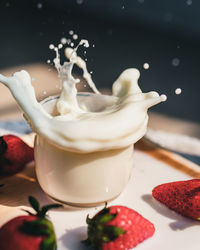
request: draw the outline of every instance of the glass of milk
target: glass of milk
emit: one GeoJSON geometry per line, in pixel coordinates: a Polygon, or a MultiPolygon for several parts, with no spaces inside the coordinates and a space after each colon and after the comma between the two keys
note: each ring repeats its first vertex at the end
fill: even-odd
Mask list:
{"type": "MultiPolygon", "coordinates": [[[[147,112],[150,107],[166,100],[166,96],[157,94],[159,93],[152,91],[147,93],[143,93],[138,84],[140,74],[138,70],[133,68],[128,69],[121,73],[117,80],[113,83],[112,90],[112,95],[103,95],[97,90],[87,69],[84,60],[77,56],[77,49],[66,48],[65,53],[69,61],[61,65],[58,48],[54,48],[56,52],[56,57],[54,63],[56,67],[63,86],[59,97],[49,97],[40,103],[37,101],[31,81],[30,75],[24,70],[15,73],[10,77],[6,77],[0,74],[0,81],[8,87],[19,105],[22,109],[28,122],[33,130],[36,134],[35,145],[35,154],[36,172],[39,183],[44,191],[51,197],[56,200],[69,205],[85,207],[98,205],[115,198],[123,191],[130,177],[133,163],[133,146],[146,132],[148,121],[148,116],[147,112]],[[76,84],[80,81],[72,75],[73,64],[77,64],[83,71],[83,76],[87,81],[94,93],[77,93],[76,84]]],[[[83,44],[88,45],[87,40],[81,40],[79,45],[83,44]]]]}
{"type": "MultiPolygon", "coordinates": [[[[35,141],[35,152],[36,172],[39,183],[44,191],[52,198],[63,203],[75,206],[79,206],[83,207],[88,206],[94,206],[99,205],[113,199],[119,195],[125,187],[130,177],[133,164],[133,144],[121,148],[113,149],[98,150],[94,152],[81,152],[75,149],[66,149],[56,145],[43,137],[44,136],[37,135],[35,141]]],[[[42,104],[46,111],[53,116],[56,115],[56,107],[55,107],[58,97],[51,97],[43,101],[42,104]]],[[[86,103],[92,107],[93,105],[94,96],[86,94],[81,94],[79,102],[86,103]]],[[[101,108],[102,103],[100,99],[102,99],[102,95],[97,95],[94,99],[98,99],[96,107],[101,108]]]]}

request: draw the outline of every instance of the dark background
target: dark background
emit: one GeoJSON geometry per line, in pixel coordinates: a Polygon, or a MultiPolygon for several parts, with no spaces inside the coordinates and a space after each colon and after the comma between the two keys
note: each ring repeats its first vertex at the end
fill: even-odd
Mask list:
{"type": "Polygon", "coordinates": [[[46,63],[47,59],[51,59],[55,56],[48,48],[50,43],[57,45],[62,37],[69,37],[69,30],[74,30],[78,36],[89,40],[90,44],[95,44],[94,48],[90,47],[87,52],[88,65],[89,71],[93,71],[93,78],[98,88],[111,87],[112,83],[124,69],[131,67],[137,67],[141,72],[140,85],[143,91],[155,90],[168,95],[168,101],[156,106],[153,110],[192,121],[200,122],[200,101],[199,97],[200,85],[200,1],[196,0],[107,0],[48,0],[37,1],[33,0],[0,1],[0,69],[12,66],[36,62],[46,63]],[[183,90],[181,95],[175,95],[174,91],[178,86],[183,90]],[[175,67],[172,62],[175,57],[179,60],[179,64],[175,67]],[[147,70],[143,69],[143,64],[147,62],[151,67],[147,70]]]}

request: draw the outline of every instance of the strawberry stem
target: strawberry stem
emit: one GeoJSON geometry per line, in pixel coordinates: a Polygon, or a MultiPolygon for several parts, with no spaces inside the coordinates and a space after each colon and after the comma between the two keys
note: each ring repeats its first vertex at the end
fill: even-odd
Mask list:
{"type": "Polygon", "coordinates": [[[37,213],[35,215],[42,218],[45,217],[45,216],[48,210],[49,211],[50,209],[59,208],[63,206],[60,204],[54,204],[46,205],[42,207],[40,207],[40,205],[36,198],[32,197],[34,196],[29,196],[28,198],[29,202],[32,207],[37,213]]]}
{"type": "Polygon", "coordinates": [[[29,202],[33,209],[37,212],[39,212],[40,208],[40,204],[39,203],[34,197],[30,196],[28,198],[29,202]]]}

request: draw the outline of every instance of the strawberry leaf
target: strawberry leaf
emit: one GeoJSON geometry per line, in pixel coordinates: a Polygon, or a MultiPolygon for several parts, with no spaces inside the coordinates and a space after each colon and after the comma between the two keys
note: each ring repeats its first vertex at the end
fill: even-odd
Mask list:
{"type": "Polygon", "coordinates": [[[25,209],[20,209],[23,211],[29,214],[30,215],[36,216],[34,215],[36,214],[34,214],[29,211],[25,209]]]}
{"type": "Polygon", "coordinates": [[[86,219],[86,223],[89,225],[90,223],[91,225],[92,219],[89,218],[89,215],[87,215],[86,219]]]}
{"type": "Polygon", "coordinates": [[[41,218],[31,221],[26,221],[26,219],[20,229],[22,231],[27,234],[35,236],[42,236],[43,238],[40,247],[41,250],[55,250],[57,249],[56,238],[53,226],[51,222],[45,218],[41,218]]]}
{"type": "Polygon", "coordinates": [[[55,250],[57,249],[57,245],[56,242],[55,237],[51,236],[52,237],[49,237],[42,241],[40,247],[41,250],[55,250]]]}
{"type": "Polygon", "coordinates": [[[62,206],[61,204],[51,204],[49,205],[43,206],[40,212],[40,214],[43,218],[44,217],[47,211],[51,209],[63,207],[62,206]]]}
{"type": "Polygon", "coordinates": [[[111,221],[112,220],[117,216],[117,213],[113,214],[108,214],[110,213],[106,214],[105,214],[101,216],[100,216],[96,222],[100,224],[104,224],[111,221]]]}
{"type": "Polygon", "coordinates": [[[38,220],[30,221],[24,221],[23,225],[21,226],[21,230],[26,233],[31,235],[40,236],[47,236],[49,234],[48,225],[48,221],[45,219],[36,219],[38,220]]]}
{"type": "Polygon", "coordinates": [[[33,196],[29,196],[28,199],[30,204],[38,214],[39,210],[40,212],[40,204],[39,203],[33,196]]]}
{"type": "Polygon", "coordinates": [[[103,235],[101,240],[103,243],[107,243],[111,241],[111,239],[107,236],[104,235],[104,237],[103,235]]]}
{"type": "Polygon", "coordinates": [[[117,238],[121,235],[127,232],[121,228],[116,226],[112,226],[108,225],[108,226],[103,227],[103,232],[104,236],[102,237],[102,241],[104,241],[106,243],[110,241],[112,241],[117,238]]]}

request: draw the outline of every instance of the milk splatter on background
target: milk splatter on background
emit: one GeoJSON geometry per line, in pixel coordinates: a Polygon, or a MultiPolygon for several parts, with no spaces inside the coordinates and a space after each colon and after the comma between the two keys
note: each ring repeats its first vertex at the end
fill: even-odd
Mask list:
{"type": "Polygon", "coordinates": [[[178,58],[173,58],[172,61],[172,65],[175,67],[179,66],[180,62],[180,59],[178,58]]]}
{"type": "Polygon", "coordinates": [[[177,88],[175,91],[176,96],[177,95],[180,95],[182,93],[182,89],[181,88],[177,88]]]}
{"type": "Polygon", "coordinates": [[[149,69],[149,64],[148,63],[144,63],[143,66],[144,69],[149,69]]]}
{"type": "Polygon", "coordinates": [[[42,9],[43,5],[42,3],[37,3],[37,7],[38,9],[42,9]]]}

